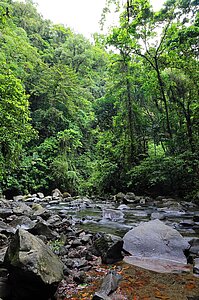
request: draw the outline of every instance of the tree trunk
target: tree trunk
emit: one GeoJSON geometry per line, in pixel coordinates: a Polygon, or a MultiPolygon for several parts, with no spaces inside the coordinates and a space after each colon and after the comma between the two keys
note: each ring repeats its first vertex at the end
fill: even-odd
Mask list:
{"type": "Polygon", "coordinates": [[[170,124],[169,115],[168,109],[167,102],[164,90],[164,85],[161,77],[159,68],[158,63],[157,57],[153,58],[155,59],[155,68],[157,75],[159,85],[162,98],[164,105],[166,117],[167,130],[169,135],[170,139],[172,139],[172,133],[170,124]]]}

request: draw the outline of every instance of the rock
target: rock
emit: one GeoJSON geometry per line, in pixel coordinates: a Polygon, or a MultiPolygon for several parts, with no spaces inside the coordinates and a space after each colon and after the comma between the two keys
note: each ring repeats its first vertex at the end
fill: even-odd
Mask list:
{"type": "Polygon", "coordinates": [[[46,211],[47,210],[43,207],[41,207],[43,206],[37,203],[35,203],[32,205],[33,215],[36,216],[41,216],[45,215],[46,211]]]}
{"type": "Polygon", "coordinates": [[[36,223],[34,227],[29,230],[29,232],[33,234],[34,235],[40,235],[44,236],[48,239],[52,239],[58,237],[58,234],[53,232],[46,224],[40,221],[41,222],[36,223]]]}
{"type": "Polygon", "coordinates": [[[98,300],[100,299],[107,300],[112,298],[108,297],[110,295],[118,288],[119,281],[122,279],[122,276],[114,271],[110,271],[104,278],[100,288],[94,295],[92,299],[94,300],[98,300]]]}
{"type": "Polygon", "coordinates": [[[145,205],[146,204],[146,200],[147,199],[144,198],[140,199],[139,203],[142,205],[145,205]]]}
{"type": "Polygon", "coordinates": [[[77,272],[75,275],[74,273],[73,280],[78,284],[83,284],[84,283],[86,279],[86,275],[85,272],[81,271],[77,272]]]}
{"type": "Polygon", "coordinates": [[[73,268],[74,264],[74,260],[70,258],[68,258],[64,260],[64,262],[66,266],[66,267],[71,268],[73,268]]]}
{"type": "Polygon", "coordinates": [[[120,192],[118,193],[117,194],[113,196],[114,201],[120,203],[122,203],[125,196],[126,195],[121,192],[120,192]]]}
{"type": "Polygon", "coordinates": [[[125,258],[124,256],[124,261],[129,264],[153,271],[160,273],[182,273],[186,272],[190,273],[192,268],[190,264],[181,263],[171,260],[153,257],[149,257],[131,256],[126,256],[125,258]]]}
{"type": "Polygon", "coordinates": [[[52,200],[52,196],[47,196],[43,199],[48,202],[52,200]]]}
{"type": "Polygon", "coordinates": [[[0,221],[0,233],[4,233],[9,235],[11,233],[15,233],[15,230],[9,225],[2,221],[0,221]]]}
{"type": "Polygon", "coordinates": [[[49,247],[44,244],[41,240],[23,229],[19,229],[16,233],[11,241],[6,254],[4,262],[9,271],[9,283],[11,287],[11,299],[20,300],[26,300],[41,299],[46,300],[53,296],[56,290],[57,285],[63,279],[63,269],[64,267],[62,263],[49,247]]]}
{"type": "Polygon", "coordinates": [[[141,224],[125,234],[123,239],[124,243],[123,249],[132,255],[142,257],[146,257],[162,259],[172,260],[177,262],[186,264],[187,262],[186,258],[183,251],[190,247],[189,243],[184,239],[178,231],[166,225],[162,222],[158,220],[153,220],[148,222],[141,224]]]}
{"type": "Polygon", "coordinates": [[[127,199],[131,200],[135,200],[135,196],[136,197],[134,193],[132,192],[128,192],[125,197],[127,199]]]}
{"type": "Polygon", "coordinates": [[[107,208],[103,209],[103,219],[107,219],[113,221],[117,221],[123,219],[124,215],[121,211],[110,209],[105,209],[107,208]]]}
{"type": "Polygon", "coordinates": [[[52,191],[52,197],[53,199],[62,198],[63,195],[62,194],[59,189],[56,188],[56,189],[52,191]]]}
{"type": "Polygon", "coordinates": [[[123,243],[122,239],[119,237],[115,235],[107,234],[102,233],[101,235],[100,233],[93,243],[92,249],[92,253],[97,256],[101,256],[103,264],[104,263],[109,264],[114,263],[123,259],[122,251],[123,243]]]}
{"type": "Polygon", "coordinates": [[[120,210],[125,210],[130,209],[130,207],[124,204],[122,204],[118,206],[120,207],[116,208],[120,210]]]}
{"type": "Polygon", "coordinates": [[[162,213],[157,212],[153,212],[151,215],[151,220],[157,219],[162,220],[166,219],[165,218],[165,215],[162,213]]]}
{"type": "Polygon", "coordinates": [[[0,247],[1,247],[8,244],[8,238],[5,234],[1,234],[0,232],[0,247]]]}
{"type": "Polygon", "coordinates": [[[73,267],[74,267],[79,269],[84,267],[88,265],[88,263],[86,259],[82,258],[74,258],[74,263],[73,267]]]}
{"type": "Polygon", "coordinates": [[[74,239],[72,242],[71,246],[74,247],[74,248],[82,245],[82,243],[80,239],[74,239]]]}
{"type": "Polygon", "coordinates": [[[13,214],[13,210],[10,208],[0,208],[0,218],[3,218],[4,219],[12,215],[13,214]]]}
{"type": "Polygon", "coordinates": [[[24,203],[23,203],[18,202],[14,204],[13,211],[16,215],[31,215],[32,213],[32,211],[30,207],[24,203]]]}
{"type": "Polygon", "coordinates": [[[193,254],[199,255],[199,239],[193,239],[189,242],[191,246],[191,248],[190,246],[189,252],[193,254]]]}
{"type": "Polygon", "coordinates": [[[9,291],[7,283],[8,273],[7,269],[1,268],[0,269],[0,298],[7,299],[9,295],[9,291]]]}
{"type": "Polygon", "coordinates": [[[71,198],[71,194],[67,192],[64,192],[63,195],[64,200],[66,198],[71,198]]]}
{"type": "MultiPolygon", "coordinates": [[[[199,213],[196,213],[193,217],[193,221],[198,222],[199,222],[199,213]]],[[[1,212],[0,214],[1,216],[1,212]]]]}
{"type": "Polygon", "coordinates": [[[85,234],[81,236],[80,235],[81,241],[84,245],[85,244],[91,241],[92,235],[90,234],[85,234]]]}
{"type": "Polygon", "coordinates": [[[3,265],[4,260],[7,249],[7,247],[4,247],[0,249],[0,265],[3,265]]]}
{"type": "Polygon", "coordinates": [[[92,205],[92,200],[88,199],[90,198],[85,197],[79,198],[78,196],[78,198],[72,201],[71,200],[71,204],[70,202],[71,206],[77,207],[82,209],[88,207],[90,207],[91,203],[92,205]]]}
{"type": "Polygon", "coordinates": [[[60,216],[58,215],[54,215],[50,216],[50,217],[47,221],[47,223],[51,225],[56,226],[60,225],[62,222],[62,220],[60,216]]]}
{"type": "Polygon", "coordinates": [[[43,199],[44,199],[45,196],[44,195],[42,192],[38,192],[37,195],[38,198],[43,199]]]}
{"type": "Polygon", "coordinates": [[[195,258],[193,262],[194,267],[193,265],[193,271],[195,274],[199,274],[199,258],[195,258]]]}
{"type": "Polygon", "coordinates": [[[191,227],[196,223],[192,220],[188,219],[186,220],[187,219],[180,221],[179,225],[183,226],[184,227],[191,227]]]}
{"type": "Polygon", "coordinates": [[[15,230],[20,228],[28,230],[29,229],[33,228],[35,225],[35,221],[32,221],[29,217],[25,216],[19,216],[19,217],[10,222],[10,226],[14,227],[15,229],[15,230]]]}
{"type": "Polygon", "coordinates": [[[24,197],[23,195],[17,195],[19,196],[14,196],[13,199],[15,201],[23,201],[24,197]]]}

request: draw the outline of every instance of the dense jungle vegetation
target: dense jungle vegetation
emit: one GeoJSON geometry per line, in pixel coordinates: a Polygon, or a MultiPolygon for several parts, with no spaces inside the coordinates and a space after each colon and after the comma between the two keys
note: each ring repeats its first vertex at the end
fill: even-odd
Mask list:
{"type": "MultiPolygon", "coordinates": [[[[48,192],[57,187],[72,194],[85,193],[113,193],[124,190],[129,190],[148,195],[167,194],[182,196],[195,196],[199,190],[199,103],[198,99],[199,85],[199,0],[167,0],[160,11],[154,12],[149,0],[129,0],[123,8],[118,26],[111,29],[107,36],[94,34],[94,42],[89,42],[84,36],[75,33],[68,27],[46,20],[39,14],[35,5],[31,0],[22,3],[9,0],[0,0],[0,171],[1,193],[25,193],[39,191],[48,192]]],[[[109,8],[104,8],[104,17],[109,8]]]]}

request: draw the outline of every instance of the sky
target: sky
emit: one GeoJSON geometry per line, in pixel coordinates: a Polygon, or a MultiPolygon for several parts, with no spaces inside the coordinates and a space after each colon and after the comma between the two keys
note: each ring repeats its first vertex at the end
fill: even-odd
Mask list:
{"type": "MultiPolygon", "coordinates": [[[[46,19],[50,19],[54,23],[60,23],[67,26],[71,27],[76,33],[80,33],[89,38],[95,32],[100,32],[100,28],[99,21],[101,16],[102,10],[105,5],[106,0],[34,0],[35,3],[37,3],[38,10],[42,15],[46,19]]],[[[161,6],[165,0],[151,0],[152,5],[153,5],[155,10],[158,10],[161,6]]]]}

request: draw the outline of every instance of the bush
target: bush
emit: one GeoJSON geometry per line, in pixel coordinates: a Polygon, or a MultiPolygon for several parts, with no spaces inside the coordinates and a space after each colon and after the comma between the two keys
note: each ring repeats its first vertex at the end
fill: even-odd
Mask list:
{"type": "Polygon", "coordinates": [[[195,192],[199,186],[199,182],[198,178],[199,172],[199,161],[197,155],[188,152],[182,154],[177,156],[159,157],[150,157],[142,161],[140,165],[133,167],[128,174],[129,176],[129,180],[128,184],[129,188],[141,193],[148,193],[154,195],[169,194],[167,195],[186,196],[191,194],[195,192]]]}

